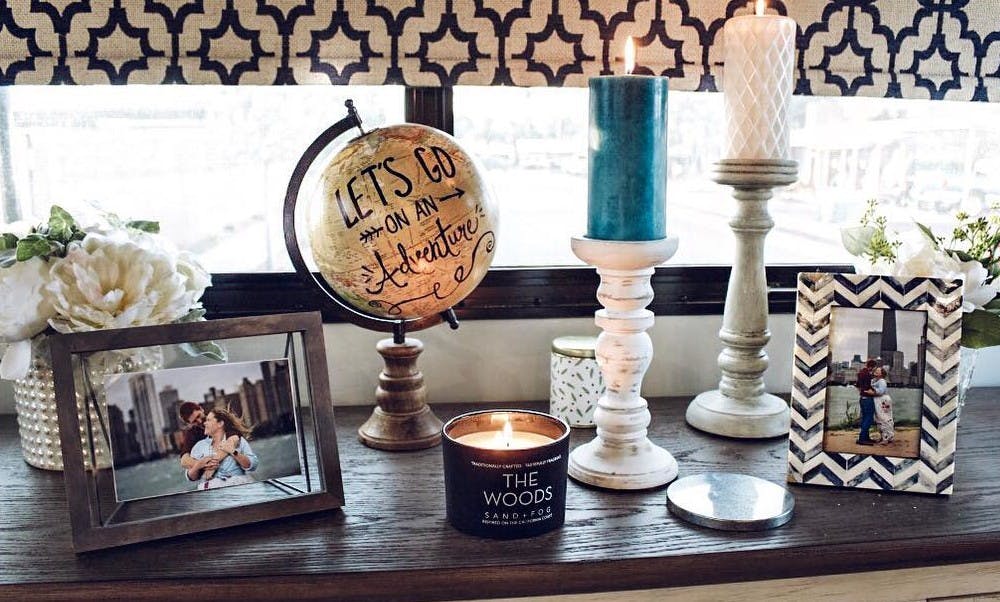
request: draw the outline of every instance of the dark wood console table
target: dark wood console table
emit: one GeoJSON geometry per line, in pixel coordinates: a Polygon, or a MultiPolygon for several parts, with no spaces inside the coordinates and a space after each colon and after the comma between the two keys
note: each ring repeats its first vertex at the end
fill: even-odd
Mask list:
{"type": "MultiPolygon", "coordinates": [[[[335,410],[347,505],[340,510],[79,555],[73,554],[62,475],[29,468],[21,458],[14,416],[0,418],[0,598],[25,600],[110,599],[235,599],[443,600],[632,590],[1000,560],[1000,389],[975,390],[963,414],[959,435],[954,496],[949,497],[791,486],[797,504],[795,517],[784,528],[758,533],[728,533],[701,528],[676,519],[666,510],[664,489],[635,493],[604,492],[569,483],[565,528],[530,540],[488,541],[457,533],[445,521],[441,450],[386,453],[362,447],[355,432],[371,409],[345,406],[335,410]]],[[[781,483],[786,473],[787,441],[745,442],[714,437],[691,430],[682,420],[687,399],[655,399],[650,402],[653,419],[650,439],[670,450],[679,461],[681,476],[710,471],[743,472],[781,483]]],[[[486,405],[435,405],[435,412],[443,419],[486,405]]],[[[574,432],[573,445],[590,440],[593,431],[574,432]]],[[[545,409],[541,403],[519,403],[506,406],[545,409]]]]}

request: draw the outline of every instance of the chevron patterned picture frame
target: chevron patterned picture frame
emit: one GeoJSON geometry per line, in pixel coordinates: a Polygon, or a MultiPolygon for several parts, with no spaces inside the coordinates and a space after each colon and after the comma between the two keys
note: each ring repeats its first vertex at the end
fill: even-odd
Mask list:
{"type": "Polygon", "coordinates": [[[789,447],[789,483],[794,483],[949,495],[953,491],[957,423],[957,389],[962,316],[962,281],[957,279],[818,273],[799,273],[798,278],[789,447]]]}

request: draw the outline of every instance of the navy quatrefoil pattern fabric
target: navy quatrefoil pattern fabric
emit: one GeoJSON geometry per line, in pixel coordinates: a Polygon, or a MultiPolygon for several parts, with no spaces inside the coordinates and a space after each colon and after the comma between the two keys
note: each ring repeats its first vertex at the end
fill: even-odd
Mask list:
{"type": "MultiPolygon", "coordinates": [[[[742,0],[0,0],[0,84],[346,84],[584,86],[590,76],[622,72],[621,53],[627,36],[638,38],[640,72],[667,75],[675,89],[716,91],[723,59],[722,32],[726,19],[750,10],[742,0]]],[[[768,0],[768,11],[789,15],[798,22],[796,93],[818,95],[857,95],[987,101],[1000,101],[1000,2],[991,0],[768,0]]]]}

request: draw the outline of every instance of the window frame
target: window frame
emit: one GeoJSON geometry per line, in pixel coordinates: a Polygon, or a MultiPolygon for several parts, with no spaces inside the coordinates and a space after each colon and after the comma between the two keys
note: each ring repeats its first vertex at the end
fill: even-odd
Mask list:
{"type": "MultiPolygon", "coordinates": [[[[591,317],[599,305],[595,297],[599,279],[594,269],[588,266],[544,268],[492,268],[477,288],[454,308],[458,319],[484,320],[591,317]]],[[[276,273],[222,273],[213,275],[213,286],[207,289],[203,299],[209,318],[241,317],[284,312],[321,310],[325,323],[345,322],[321,291],[295,273],[276,273]]],[[[730,266],[665,266],[656,268],[651,280],[655,298],[648,308],[656,315],[721,315],[724,309],[730,270],[730,266]]],[[[774,314],[794,314],[796,295],[795,283],[798,272],[822,271],[831,272],[853,272],[851,265],[783,265],[766,267],[769,313],[774,314]]]]}
{"type": "MultiPolygon", "coordinates": [[[[522,268],[493,267],[475,290],[454,308],[459,319],[487,320],[589,317],[599,307],[595,293],[600,280],[593,268],[588,266],[522,268]]],[[[210,319],[321,309],[325,323],[344,322],[335,307],[311,281],[291,272],[270,273],[213,273],[213,286],[206,291],[203,300],[210,319]]],[[[655,295],[649,309],[656,315],[722,315],[724,307],[730,270],[729,266],[702,265],[658,266],[650,281],[655,295]]],[[[431,126],[452,134],[454,130],[453,91],[447,87],[408,87],[404,92],[406,121],[431,126]]],[[[774,265],[766,267],[769,309],[771,314],[790,314],[795,312],[796,278],[798,273],[811,271],[852,272],[852,266],[840,264],[774,265]]]]}

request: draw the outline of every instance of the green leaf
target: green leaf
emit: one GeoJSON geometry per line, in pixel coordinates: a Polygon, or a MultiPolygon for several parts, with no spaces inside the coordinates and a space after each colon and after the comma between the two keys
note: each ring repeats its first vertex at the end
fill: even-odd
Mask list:
{"type": "Polygon", "coordinates": [[[38,234],[31,234],[24,238],[17,241],[16,250],[16,257],[17,261],[26,261],[34,257],[44,257],[50,254],[52,248],[49,241],[44,237],[38,234]]]}
{"type": "Polygon", "coordinates": [[[49,236],[56,239],[64,242],[69,240],[73,233],[76,223],[73,217],[63,209],[57,205],[53,205],[50,210],[50,215],[48,223],[48,230],[49,236]]]}
{"type": "Polygon", "coordinates": [[[964,262],[973,261],[977,259],[975,258],[965,251],[956,250],[949,252],[956,257],[959,261],[964,262]]]}
{"type": "Polygon", "coordinates": [[[990,347],[1000,345],[1000,315],[980,309],[963,315],[961,344],[966,347],[977,348],[990,347]]]}
{"type": "Polygon", "coordinates": [[[201,356],[213,360],[221,362],[226,362],[228,355],[224,347],[213,341],[199,341],[195,342],[182,343],[180,346],[184,352],[193,357],[201,356]]]}
{"type": "Polygon", "coordinates": [[[5,233],[0,236],[0,250],[8,250],[16,248],[18,237],[11,233],[5,233]]]}
{"type": "Polygon", "coordinates": [[[935,248],[939,248],[938,239],[930,228],[918,222],[914,222],[918,227],[923,234],[933,243],[935,248]]]}
{"type": "Polygon", "coordinates": [[[992,300],[986,304],[985,303],[984,309],[994,311],[1000,311],[1000,296],[997,296],[992,300]]]}
{"type": "Polygon", "coordinates": [[[857,256],[861,256],[869,251],[872,239],[876,232],[876,228],[869,226],[857,226],[853,227],[846,227],[841,229],[842,244],[851,255],[857,256]]]}
{"type": "Polygon", "coordinates": [[[160,227],[159,222],[142,220],[136,220],[127,222],[127,227],[143,231],[149,233],[160,233],[160,227]]]}
{"type": "Polygon", "coordinates": [[[185,323],[203,321],[206,310],[200,307],[192,309],[184,316],[177,320],[178,323],[185,323]]]}

